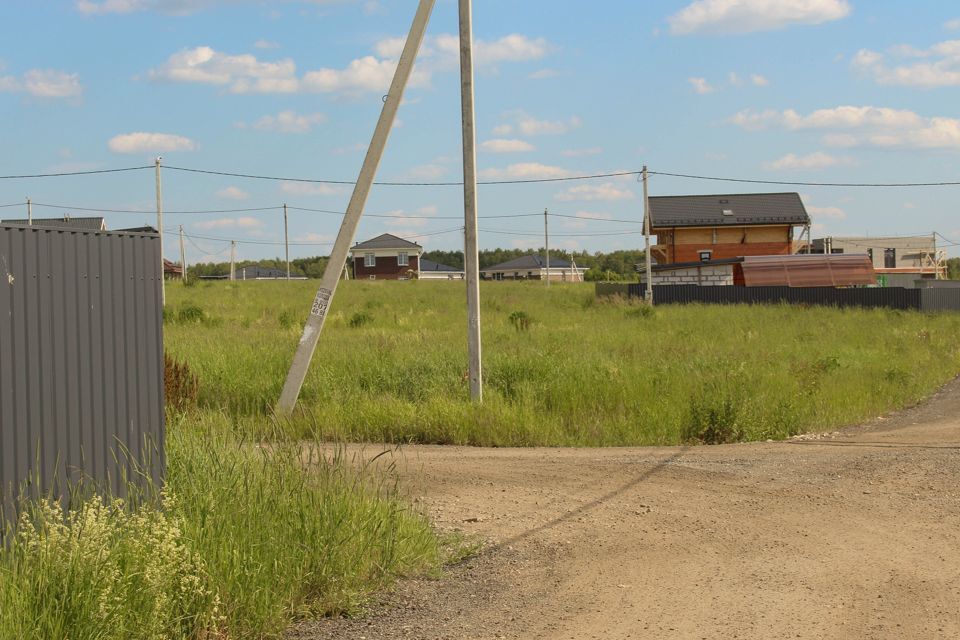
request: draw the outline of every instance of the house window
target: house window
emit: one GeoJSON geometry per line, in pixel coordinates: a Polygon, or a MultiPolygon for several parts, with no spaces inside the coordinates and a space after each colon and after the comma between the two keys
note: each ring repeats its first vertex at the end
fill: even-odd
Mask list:
{"type": "Polygon", "coordinates": [[[831,254],[843,254],[845,249],[841,248],[831,248],[831,254]]]}
{"type": "Polygon", "coordinates": [[[868,248],[867,250],[867,254],[870,259],[871,263],[873,263],[873,250],[872,248],[868,248]]]}
{"type": "Polygon", "coordinates": [[[376,267],[376,257],[374,253],[364,253],[364,263],[365,267],[376,267]]]}
{"type": "Polygon", "coordinates": [[[712,250],[703,250],[698,252],[699,258],[701,262],[706,262],[711,260],[712,254],[712,250]]]}
{"type": "Polygon", "coordinates": [[[399,252],[397,259],[399,266],[408,266],[409,262],[408,252],[399,252]]]}
{"type": "Polygon", "coordinates": [[[884,251],[884,268],[896,268],[896,248],[886,248],[884,251]]]}

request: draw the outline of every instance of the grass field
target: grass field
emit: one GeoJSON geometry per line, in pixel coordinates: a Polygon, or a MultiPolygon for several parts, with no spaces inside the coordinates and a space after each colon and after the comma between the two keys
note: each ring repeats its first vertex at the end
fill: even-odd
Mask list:
{"type": "MultiPolygon", "coordinates": [[[[918,401],[960,371],[960,315],[875,310],[846,310],[784,306],[663,306],[653,310],[621,300],[597,300],[590,284],[483,283],[481,291],[485,392],[482,407],[470,403],[466,372],[465,293],[461,282],[341,282],[300,398],[306,416],[279,425],[290,435],[368,441],[447,443],[504,446],[555,445],[637,445],[781,438],[809,429],[825,429],[861,420],[918,401]]],[[[226,413],[242,433],[259,436],[278,425],[267,417],[278,396],[317,283],[261,281],[168,286],[167,351],[190,366],[200,379],[199,405],[204,410],[226,413]]]]}

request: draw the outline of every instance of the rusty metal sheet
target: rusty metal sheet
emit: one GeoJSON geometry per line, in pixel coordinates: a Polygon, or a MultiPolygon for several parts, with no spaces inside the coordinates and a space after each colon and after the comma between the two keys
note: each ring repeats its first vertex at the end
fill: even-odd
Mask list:
{"type": "Polygon", "coordinates": [[[782,285],[794,287],[876,285],[876,277],[870,258],[865,254],[805,254],[785,256],[745,256],[741,265],[745,286],[773,286],[782,285]]]}

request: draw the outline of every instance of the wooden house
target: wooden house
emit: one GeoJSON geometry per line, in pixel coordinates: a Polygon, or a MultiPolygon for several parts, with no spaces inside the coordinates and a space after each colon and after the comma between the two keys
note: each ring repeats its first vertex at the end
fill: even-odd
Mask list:
{"type": "Polygon", "coordinates": [[[798,193],[761,193],[751,194],[676,196],[649,197],[651,233],[657,237],[656,244],[651,247],[651,257],[659,264],[702,262],[748,256],[793,255],[796,251],[794,229],[799,226],[809,228],[810,219],[798,193]]]}
{"type": "Polygon", "coordinates": [[[421,245],[387,233],[354,245],[350,250],[352,258],[354,277],[358,279],[377,279],[398,280],[412,278],[420,269],[420,257],[424,251],[421,245]]]}

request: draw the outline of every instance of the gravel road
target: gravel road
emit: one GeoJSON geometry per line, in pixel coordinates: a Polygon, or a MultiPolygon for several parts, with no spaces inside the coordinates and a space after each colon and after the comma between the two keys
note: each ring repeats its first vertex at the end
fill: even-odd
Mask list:
{"type": "Polygon", "coordinates": [[[292,629],[288,637],[300,640],[421,638],[522,639],[620,638],[960,638],[960,383],[957,379],[919,407],[839,432],[778,442],[703,447],[604,449],[497,449],[414,446],[396,454],[408,489],[442,528],[477,535],[487,543],[482,553],[448,570],[440,580],[407,580],[375,604],[364,618],[311,621],[292,629]]]}

